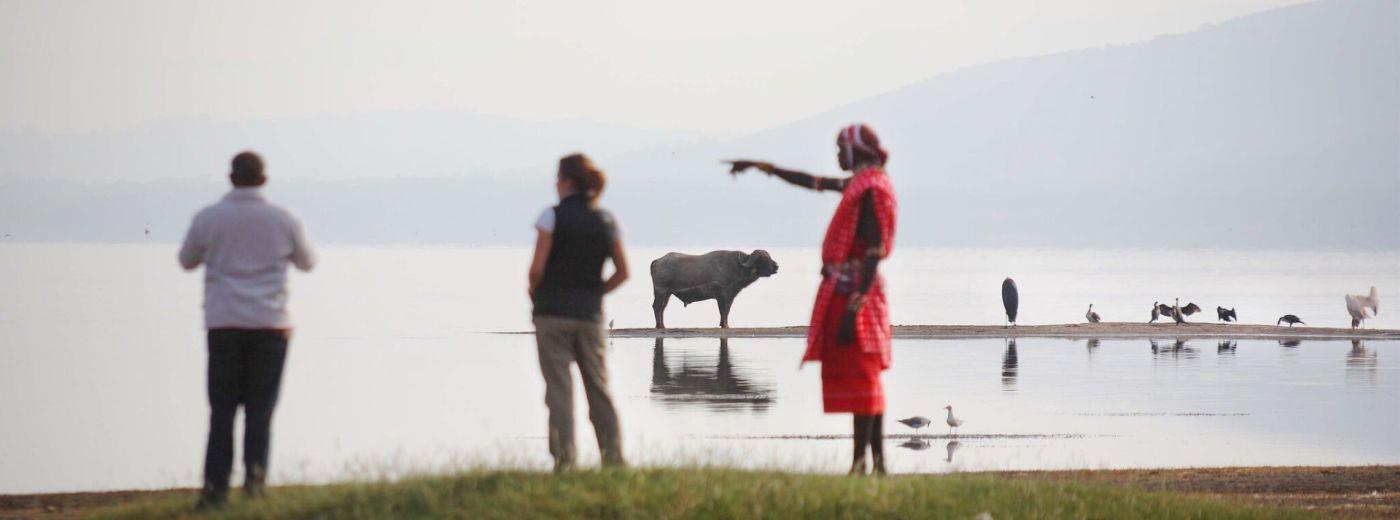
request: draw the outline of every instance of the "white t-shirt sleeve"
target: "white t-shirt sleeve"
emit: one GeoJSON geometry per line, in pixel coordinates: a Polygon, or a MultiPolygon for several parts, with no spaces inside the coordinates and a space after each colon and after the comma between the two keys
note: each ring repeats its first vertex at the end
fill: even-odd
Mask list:
{"type": "Polygon", "coordinates": [[[555,213],[554,208],[550,207],[544,210],[536,221],[535,226],[536,229],[542,232],[549,233],[553,233],[555,226],[555,213]]]}

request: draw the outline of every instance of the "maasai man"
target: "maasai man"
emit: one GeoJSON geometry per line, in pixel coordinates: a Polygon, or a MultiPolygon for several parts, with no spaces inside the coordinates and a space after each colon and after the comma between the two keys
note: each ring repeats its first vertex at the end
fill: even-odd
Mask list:
{"type": "Polygon", "coordinates": [[[891,363],[891,328],[888,315],[888,305],[877,266],[892,250],[896,217],[896,201],[892,185],[884,169],[888,156],[872,129],[862,123],[845,127],[837,137],[838,163],[842,170],[852,172],[849,178],[822,177],[777,167],[767,162],[744,160],[729,161],[732,175],[754,168],[798,186],[818,191],[842,191],[841,201],[827,229],[822,248],[823,270],[808,333],[808,345],[802,361],[820,361],[825,413],[853,413],[854,454],[850,474],[865,474],[867,448],[872,457],[874,474],[884,474],[883,443],[883,416],[885,404],[880,375],[891,363]]]}

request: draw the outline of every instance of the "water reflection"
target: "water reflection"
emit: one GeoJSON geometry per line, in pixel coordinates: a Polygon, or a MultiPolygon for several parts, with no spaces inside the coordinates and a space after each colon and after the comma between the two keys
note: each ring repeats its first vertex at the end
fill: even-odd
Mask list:
{"type": "Polygon", "coordinates": [[[1293,339],[1288,340],[1279,340],[1279,346],[1287,348],[1295,348],[1300,346],[1302,340],[1293,339]]]}
{"type": "Polygon", "coordinates": [[[947,443],[946,448],[946,455],[945,462],[952,463],[955,452],[960,448],[960,442],[956,440],[952,440],[947,443]]]}
{"type": "Polygon", "coordinates": [[[919,438],[911,438],[898,445],[899,447],[916,451],[922,451],[931,447],[930,441],[919,438]]]}
{"type": "Polygon", "coordinates": [[[655,338],[651,392],[653,398],[668,406],[701,405],[720,412],[748,410],[760,413],[766,412],[774,402],[772,383],[756,381],[744,375],[741,367],[737,367],[729,352],[728,338],[720,338],[718,356],[695,355],[689,352],[684,352],[670,360],[665,352],[664,338],[655,338]],[[679,362],[675,369],[668,361],[679,362]]]}
{"type": "Polygon", "coordinates": [[[1238,342],[1233,340],[1218,341],[1217,353],[1223,355],[1227,354],[1231,355],[1235,354],[1237,348],[1238,342]]]}
{"type": "Polygon", "coordinates": [[[1155,359],[1196,359],[1199,355],[1199,351],[1195,348],[1188,346],[1186,340],[1178,338],[1174,340],[1170,346],[1162,346],[1154,339],[1149,339],[1150,347],[1155,359]]]}
{"type": "Polygon", "coordinates": [[[1008,392],[1014,392],[1016,389],[1018,370],[1018,358],[1016,346],[1016,340],[1013,338],[1008,338],[1002,361],[1002,390],[1008,392]]]}
{"type": "Polygon", "coordinates": [[[1361,340],[1351,340],[1352,346],[1346,357],[1346,378],[1348,385],[1359,386],[1375,387],[1377,383],[1378,358],[1376,352],[1368,350],[1361,340]]]}

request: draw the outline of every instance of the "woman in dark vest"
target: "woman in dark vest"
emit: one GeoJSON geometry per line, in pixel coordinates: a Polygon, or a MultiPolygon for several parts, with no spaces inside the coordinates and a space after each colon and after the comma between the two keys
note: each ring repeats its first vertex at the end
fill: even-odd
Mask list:
{"type": "Polygon", "coordinates": [[[583,154],[573,154],[560,159],[556,186],[560,200],[559,204],[545,210],[536,223],[538,236],[529,273],[529,290],[534,306],[533,313],[540,366],[546,386],[546,404],[549,410],[549,445],[557,472],[571,468],[576,459],[573,425],[571,364],[577,363],[584,384],[589,410],[604,466],[624,466],[620,442],[619,421],[608,389],[602,304],[603,295],[619,287],[628,278],[628,266],[616,224],[610,213],[597,207],[597,200],[606,183],[604,174],[583,154]],[[615,268],[607,279],[603,279],[603,265],[610,258],[615,268]]]}
{"type": "Polygon", "coordinates": [[[896,209],[894,190],[884,169],[889,154],[882,148],[874,131],[863,123],[843,127],[837,138],[839,168],[851,172],[850,178],[821,177],[756,161],[732,161],[731,173],[738,174],[752,167],[788,182],[812,190],[842,192],[842,198],[827,229],[822,248],[823,272],[808,332],[808,345],[802,361],[820,361],[824,410],[828,413],[853,413],[854,455],[850,473],[865,474],[867,448],[872,456],[874,474],[885,474],[883,454],[883,414],[886,406],[879,374],[891,365],[891,332],[888,305],[877,268],[893,249],[896,209]]]}

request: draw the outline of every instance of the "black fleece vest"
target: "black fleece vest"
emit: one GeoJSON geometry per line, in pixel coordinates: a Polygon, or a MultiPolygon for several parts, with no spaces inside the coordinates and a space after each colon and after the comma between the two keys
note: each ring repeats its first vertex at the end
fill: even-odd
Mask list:
{"type": "Polygon", "coordinates": [[[555,222],[551,249],[547,259],[543,278],[534,295],[534,315],[560,317],[597,321],[601,320],[604,281],[602,275],[604,262],[611,256],[616,230],[613,218],[607,211],[594,207],[583,194],[575,194],[565,198],[554,208],[555,222]]]}

